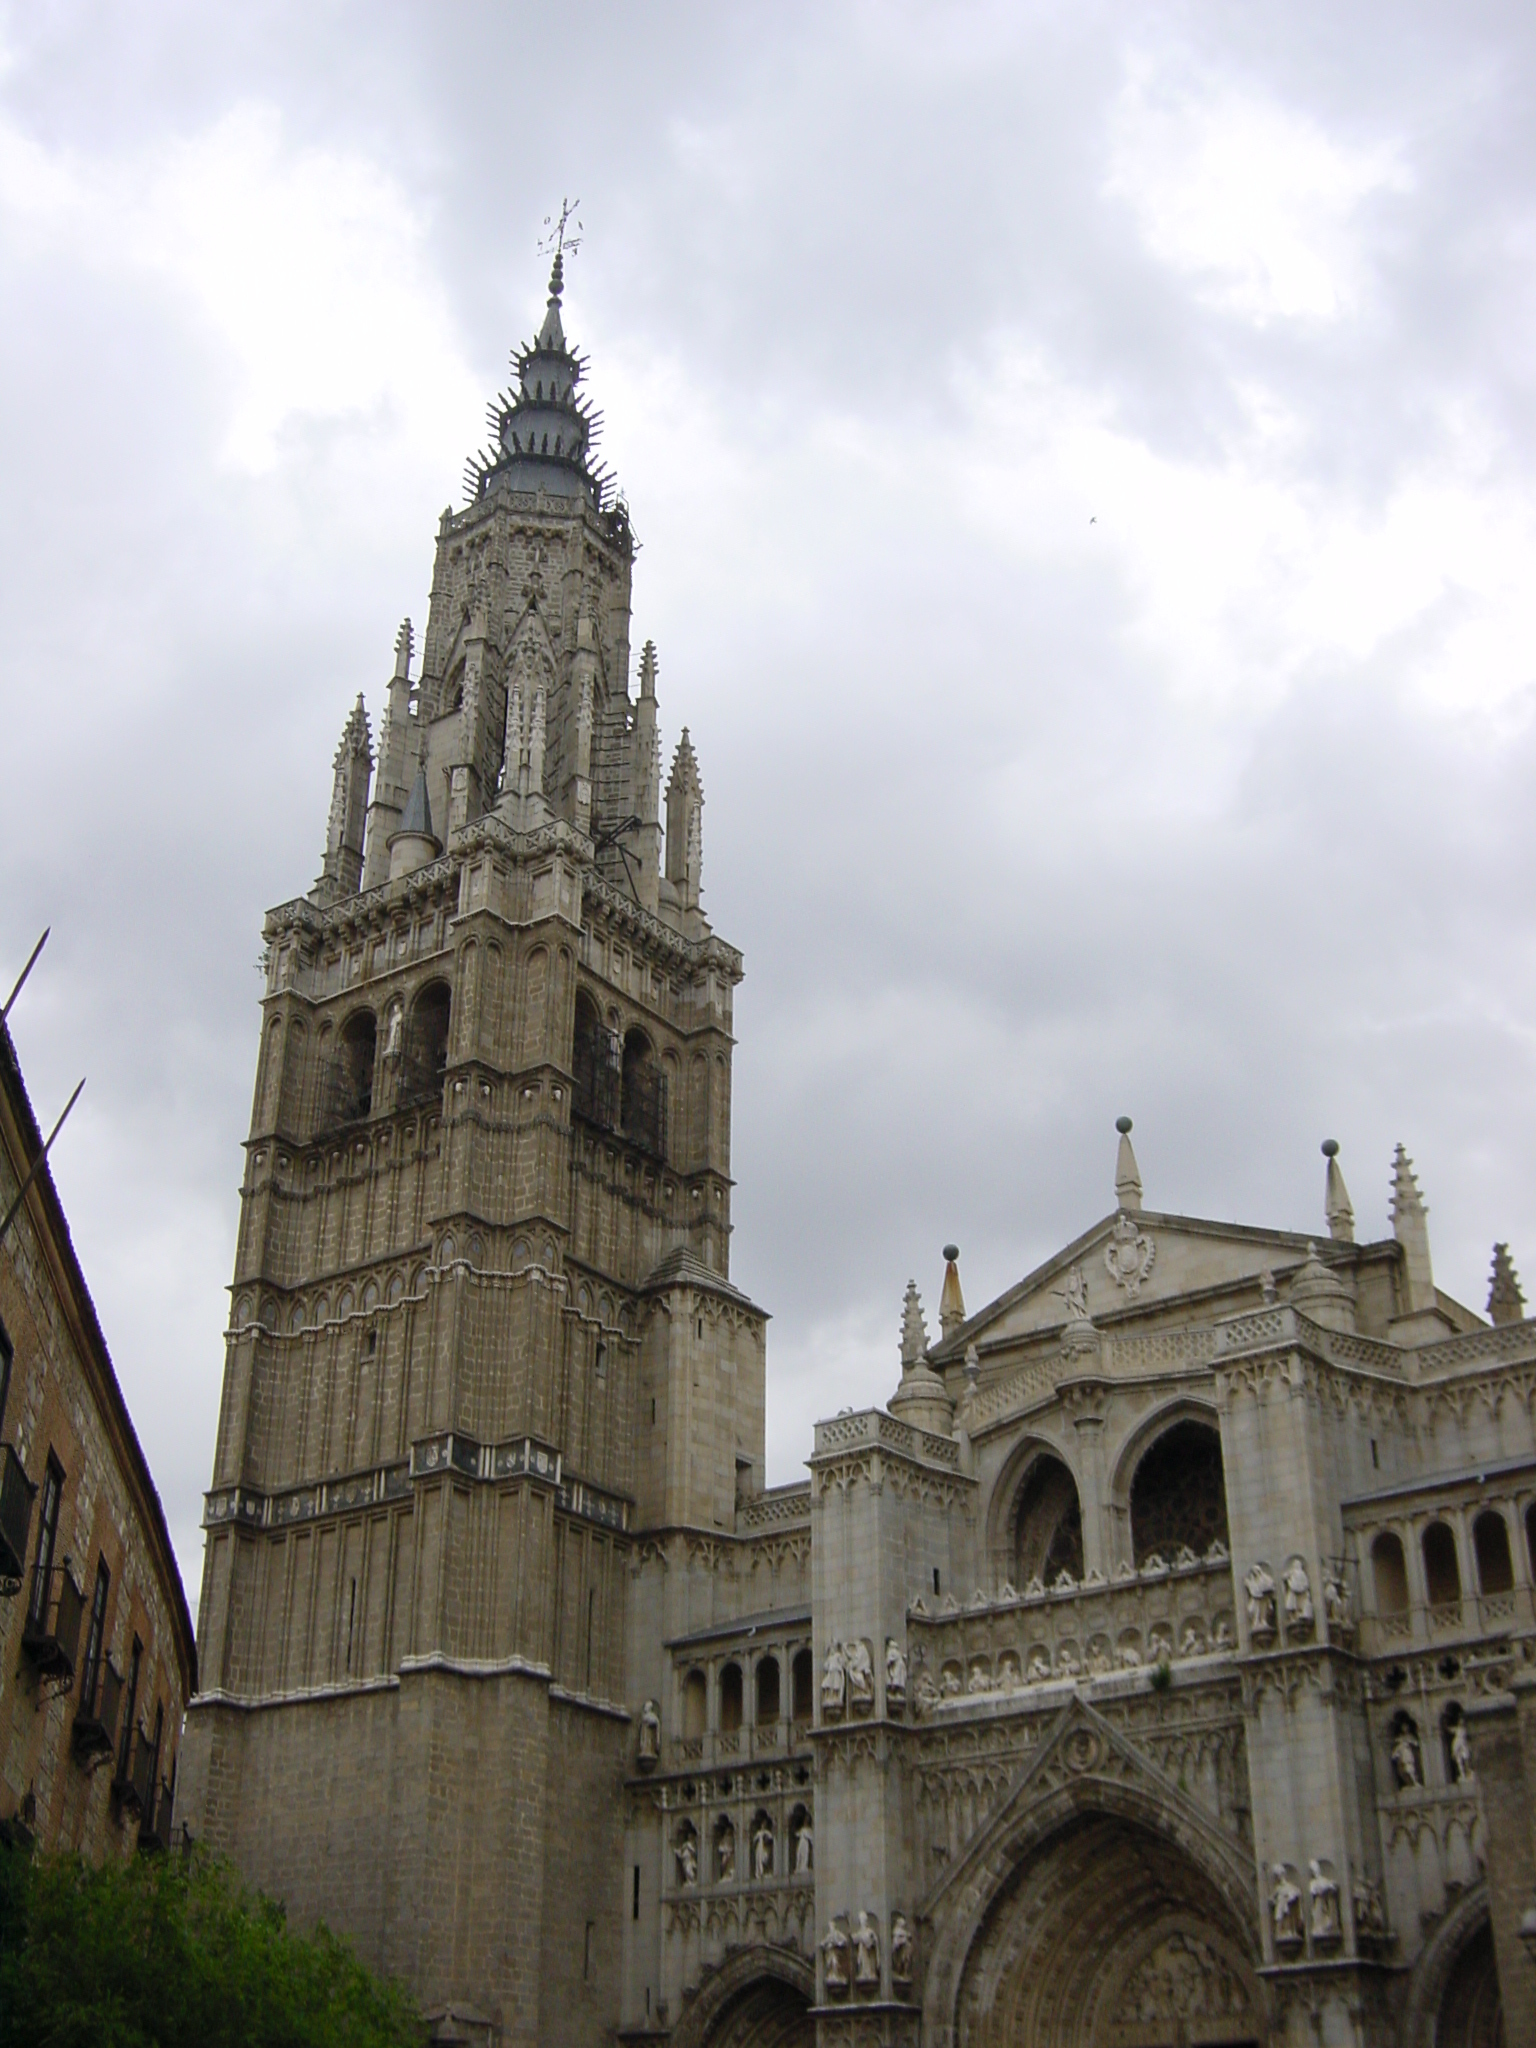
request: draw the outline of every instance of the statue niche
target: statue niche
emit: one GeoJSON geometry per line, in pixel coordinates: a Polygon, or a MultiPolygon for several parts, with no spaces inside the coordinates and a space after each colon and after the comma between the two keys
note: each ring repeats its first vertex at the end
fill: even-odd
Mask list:
{"type": "Polygon", "coordinates": [[[1013,1583],[1025,1587],[1035,1578],[1050,1586],[1063,1569],[1080,1581],[1084,1570],[1081,1512],[1076,1486],[1064,1462],[1047,1453],[1031,1464],[1019,1493],[1014,1522],[1015,1529],[1013,1583]]]}

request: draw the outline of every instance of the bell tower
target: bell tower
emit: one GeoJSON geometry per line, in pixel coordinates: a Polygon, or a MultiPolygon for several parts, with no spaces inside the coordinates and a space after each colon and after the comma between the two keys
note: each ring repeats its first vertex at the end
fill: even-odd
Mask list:
{"type": "Polygon", "coordinates": [[[645,1530],[722,1532],[763,1481],[765,1317],[730,1282],[732,1004],[742,956],[711,931],[702,900],[702,777],[685,731],[662,804],[657,652],[647,641],[630,694],[632,534],[627,506],[593,455],[599,428],[563,318],[565,239],[558,238],[543,320],[490,413],[493,445],[468,465],[465,508],[441,515],[419,668],[410,622],[400,628],[374,746],[361,700],[342,731],[320,881],[267,916],[265,995],[206,1538],[199,1649],[205,1689],[189,1713],[178,1815],[304,1920],[322,1915],[416,1992],[443,2039],[602,2041],[618,2008],[622,1770],[634,1711],[627,1650],[637,1541],[645,1530]]]}

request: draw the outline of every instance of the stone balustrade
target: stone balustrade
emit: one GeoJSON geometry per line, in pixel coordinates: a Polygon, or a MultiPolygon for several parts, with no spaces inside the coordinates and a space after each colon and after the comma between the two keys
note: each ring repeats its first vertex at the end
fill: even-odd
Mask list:
{"type": "Polygon", "coordinates": [[[1175,1563],[1157,1563],[1108,1581],[1060,1582],[1050,1590],[1036,1585],[1021,1594],[1008,1587],[998,1596],[977,1595],[967,1606],[947,1601],[937,1613],[920,1599],[908,1608],[911,1696],[918,1714],[942,1712],[948,1703],[1087,1677],[1101,1677],[1206,1657],[1235,1655],[1237,1649],[1236,1596],[1230,1559],[1223,1551],[1199,1560],[1186,1551],[1175,1563]]]}

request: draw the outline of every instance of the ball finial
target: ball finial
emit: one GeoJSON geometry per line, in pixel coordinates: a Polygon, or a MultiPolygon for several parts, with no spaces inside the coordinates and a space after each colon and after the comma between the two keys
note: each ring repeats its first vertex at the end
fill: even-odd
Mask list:
{"type": "Polygon", "coordinates": [[[1323,1157],[1331,1160],[1337,1156],[1340,1150],[1339,1142],[1331,1137],[1322,1141],[1321,1150],[1323,1157]]]}
{"type": "Polygon", "coordinates": [[[950,1242],[944,1246],[942,1254],[946,1262],[955,1262],[959,1256],[959,1246],[950,1242]]]}
{"type": "Polygon", "coordinates": [[[1121,1115],[1116,1120],[1115,1128],[1120,1135],[1124,1136],[1129,1135],[1133,1127],[1132,1119],[1127,1115],[1121,1115]]]}

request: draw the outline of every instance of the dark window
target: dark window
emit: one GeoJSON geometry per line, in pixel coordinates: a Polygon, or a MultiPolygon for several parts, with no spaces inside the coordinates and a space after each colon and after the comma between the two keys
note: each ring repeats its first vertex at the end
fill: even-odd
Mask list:
{"type": "Polygon", "coordinates": [[[0,1320],[0,1432],[3,1432],[13,1357],[13,1346],[3,1322],[0,1320]]]}
{"type": "Polygon", "coordinates": [[[50,1450],[47,1462],[42,1497],[38,1542],[27,1621],[30,1629],[40,1629],[45,1619],[56,1544],[64,1478],[61,1466],[50,1450]]]}
{"type": "Polygon", "coordinates": [[[571,1108],[576,1117],[605,1130],[617,1129],[619,1119],[621,1054],[617,1036],[603,1025],[591,998],[581,991],[576,996],[572,1062],[573,1095],[571,1108]]]}
{"type": "Polygon", "coordinates": [[[110,1584],[110,1573],[104,1557],[99,1559],[92,1602],[85,1658],[80,1687],[81,1709],[87,1714],[93,1712],[103,1644],[106,1611],[110,1584]]]}
{"type": "Polygon", "coordinates": [[[667,1079],[656,1060],[649,1039],[637,1027],[628,1033],[623,1043],[621,1078],[621,1121],[623,1134],[630,1142],[657,1159],[666,1157],[667,1079]]]}
{"type": "Polygon", "coordinates": [[[707,1686],[703,1672],[696,1669],[688,1673],[684,1686],[684,1735],[688,1738],[700,1737],[705,1733],[707,1702],[707,1686]]]}
{"type": "Polygon", "coordinates": [[[155,1789],[158,1777],[164,1726],[164,1703],[157,1703],[151,1754],[151,1763],[147,1781],[152,1795],[155,1789]]]}
{"type": "Polygon", "coordinates": [[[1454,1537],[1451,1530],[1444,1522],[1436,1521],[1424,1528],[1422,1547],[1428,1602],[1433,1606],[1447,1605],[1459,1602],[1461,1595],[1461,1581],[1454,1537]]]}
{"type": "Polygon", "coordinates": [[[1177,1422],[1153,1443],[1139,1462],[1131,1487],[1131,1526],[1134,1562],[1139,1566],[1155,1553],[1171,1565],[1182,1549],[1202,1558],[1216,1542],[1229,1543],[1221,1444],[1217,1429],[1198,1421],[1177,1422]]]}
{"type": "Polygon", "coordinates": [[[634,1865],[633,1869],[632,1884],[632,1921],[638,1921],[640,1917],[640,1889],[641,1871],[639,1865],[634,1865]]]}
{"type": "Polygon", "coordinates": [[[333,1064],[331,1079],[331,1120],[338,1123],[351,1122],[368,1116],[372,1108],[377,1029],[372,1011],[362,1010],[350,1017],[342,1031],[339,1051],[333,1064]]]}
{"type": "Polygon", "coordinates": [[[118,1779],[125,1783],[128,1779],[138,1691],[140,1681],[143,1649],[140,1639],[135,1635],[132,1642],[126,1696],[119,1742],[118,1779]]]}
{"type": "Polygon", "coordinates": [[[1476,1518],[1473,1528],[1473,1539],[1477,1565],[1479,1589],[1484,1596],[1506,1593],[1514,1588],[1513,1568],[1507,1526],[1502,1515],[1493,1510],[1486,1510],[1476,1518]]]}
{"type": "Polygon", "coordinates": [[[720,1677],[720,1727],[722,1732],[731,1733],[741,1729],[743,1718],[743,1688],[741,1667],[732,1661],[722,1669],[720,1677]]]}
{"type": "Polygon", "coordinates": [[[756,1721],[761,1725],[777,1722],[780,1714],[780,1682],[779,1665],[776,1659],[770,1656],[760,1659],[756,1669],[756,1721]]]}
{"type": "Polygon", "coordinates": [[[792,1710],[794,1720],[798,1722],[810,1721],[813,1712],[814,1667],[810,1649],[802,1649],[796,1653],[792,1662],[792,1710]]]}

